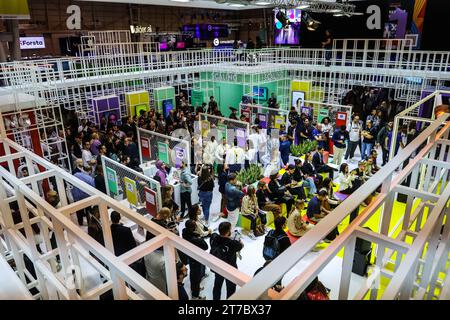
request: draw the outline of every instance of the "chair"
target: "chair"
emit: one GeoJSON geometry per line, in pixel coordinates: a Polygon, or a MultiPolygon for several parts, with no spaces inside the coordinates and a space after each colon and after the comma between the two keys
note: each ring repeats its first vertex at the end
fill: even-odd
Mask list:
{"type": "Polygon", "coordinates": [[[302,216],[302,219],[303,221],[313,225],[315,225],[318,223],[314,221],[309,219],[309,218],[306,214],[302,216]]]}

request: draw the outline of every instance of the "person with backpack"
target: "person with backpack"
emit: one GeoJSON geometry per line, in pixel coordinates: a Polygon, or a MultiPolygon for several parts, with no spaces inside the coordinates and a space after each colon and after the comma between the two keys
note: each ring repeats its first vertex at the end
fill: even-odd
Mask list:
{"type": "Polygon", "coordinates": [[[237,223],[239,216],[239,210],[241,207],[241,201],[245,194],[238,188],[237,183],[237,177],[235,173],[231,173],[228,177],[228,182],[225,186],[225,191],[227,202],[226,207],[228,214],[228,219],[231,224],[233,230],[237,223]]]}
{"type": "MultiPolygon", "coordinates": [[[[236,268],[237,268],[237,254],[244,246],[243,242],[239,239],[232,239],[231,236],[232,227],[230,222],[221,222],[218,228],[219,234],[215,233],[211,234],[210,243],[211,248],[210,253],[214,256],[236,268]]],[[[213,300],[220,300],[223,282],[226,281],[227,293],[227,299],[236,292],[236,285],[219,274],[216,273],[213,290],[213,300]]]]}
{"type": "Polygon", "coordinates": [[[287,219],[282,216],[278,217],[274,220],[275,229],[270,231],[265,238],[263,250],[263,256],[265,260],[273,260],[277,257],[288,248],[289,248],[291,244],[289,238],[284,230],[287,223],[287,219]]]}

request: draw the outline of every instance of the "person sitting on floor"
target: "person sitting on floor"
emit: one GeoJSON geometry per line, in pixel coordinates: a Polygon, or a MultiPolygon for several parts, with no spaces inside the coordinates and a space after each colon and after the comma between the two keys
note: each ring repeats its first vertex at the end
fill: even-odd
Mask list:
{"type": "Polygon", "coordinates": [[[321,175],[318,175],[314,167],[311,162],[313,158],[312,154],[308,151],[305,155],[305,160],[301,168],[302,173],[303,171],[304,177],[304,181],[305,179],[303,186],[309,189],[309,193],[313,195],[317,193],[317,189],[315,181],[317,180],[320,185],[323,179],[321,175]]]}
{"type": "Polygon", "coordinates": [[[256,191],[256,195],[258,203],[258,207],[263,209],[264,211],[268,212],[272,212],[274,218],[281,216],[281,210],[280,206],[272,202],[269,198],[268,192],[268,188],[266,183],[262,181],[260,181],[257,186],[258,190],[256,191]]]}
{"type": "Polygon", "coordinates": [[[342,202],[334,197],[334,192],[333,187],[335,186],[331,178],[327,178],[323,181],[321,189],[323,189],[327,191],[328,193],[328,197],[327,199],[328,203],[333,210],[335,208],[342,202]]]}
{"type": "Polygon", "coordinates": [[[247,219],[251,220],[251,229],[253,232],[253,236],[250,232],[248,236],[252,239],[256,239],[255,237],[261,236],[265,234],[265,225],[267,221],[266,214],[259,210],[257,198],[255,193],[255,189],[251,184],[247,189],[247,193],[242,200],[242,207],[241,212],[242,216],[247,219]],[[260,225],[257,224],[258,216],[261,221],[260,225]]]}
{"type": "Polygon", "coordinates": [[[331,177],[334,181],[334,171],[336,170],[329,166],[325,163],[324,162],[323,153],[324,155],[324,148],[319,146],[316,153],[314,154],[313,159],[313,164],[318,174],[319,173],[328,173],[330,178],[331,177]]]}
{"type": "Polygon", "coordinates": [[[323,211],[322,202],[327,199],[328,195],[327,191],[323,190],[320,190],[317,196],[315,196],[309,201],[307,209],[307,216],[310,221],[317,223],[322,219],[328,214],[327,212],[323,211]]]}
{"type": "Polygon", "coordinates": [[[312,228],[312,225],[303,221],[302,216],[302,212],[305,208],[305,204],[304,200],[297,200],[295,207],[291,213],[290,214],[287,222],[288,228],[290,234],[296,237],[301,237],[308,231],[312,228]]]}
{"type": "Polygon", "coordinates": [[[286,188],[290,193],[290,194],[295,195],[300,199],[306,200],[306,196],[302,185],[299,185],[299,180],[297,180],[293,179],[296,168],[294,165],[290,164],[283,175],[280,182],[282,186],[285,186],[286,188]]]}
{"type": "Polygon", "coordinates": [[[285,203],[286,205],[287,213],[289,213],[290,212],[293,205],[294,201],[291,194],[289,192],[285,187],[280,185],[278,178],[279,174],[277,169],[276,169],[271,172],[270,179],[270,181],[268,185],[269,193],[269,199],[275,203],[281,205],[279,204],[285,203]]]}

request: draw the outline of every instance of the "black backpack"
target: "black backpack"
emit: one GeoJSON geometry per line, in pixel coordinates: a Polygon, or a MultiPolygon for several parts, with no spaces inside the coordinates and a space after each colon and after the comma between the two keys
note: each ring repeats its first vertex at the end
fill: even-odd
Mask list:
{"type": "Polygon", "coordinates": [[[283,238],[288,236],[281,234],[283,235],[276,236],[274,235],[275,231],[271,230],[266,236],[264,242],[263,252],[263,256],[265,260],[273,260],[280,254],[280,250],[281,250],[279,241],[283,238]]]}
{"type": "Polygon", "coordinates": [[[221,260],[227,262],[229,258],[229,247],[225,245],[213,245],[215,246],[211,246],[210,254],[211,254],[221,260]]]}

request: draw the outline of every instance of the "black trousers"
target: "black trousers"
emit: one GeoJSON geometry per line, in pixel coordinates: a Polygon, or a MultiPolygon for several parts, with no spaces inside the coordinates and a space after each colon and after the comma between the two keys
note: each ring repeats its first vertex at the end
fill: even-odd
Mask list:
{"type": "Polygon", "coordinates": [[[389,150],[384,148],[382,148],[382,152],[383,166],[386,165],[386,164],[389,160],[389,150]]]}
{"type": "Polygon", "coordinates": [[[327,165],[324,165],[319,168],[317,168],[317,173],[328,173],[330,178],[334,180],[334,169],[327,165]]]}
{"type": "Polygon", "coordinates": [[[298,199],[306,200],[306,198],[307,198],[305,194],[304,189],[303,187],[298,187],[296,188],[289,188],[289,192],[293,195],[297,195],[298,197],[298,199]]]}
{"type": "Polygon", "coordinates": [[[90,218],[90,209],[88,208],[87,208],[77,211],[77,217],[78,223],[81,227],[83,225],[84,217],[86,217],[87,223],[88,224],[89,224],[90,218]]]}
{"type": "Polygon", "coordinates": [[[346,152],[345,156],[345,160],[352,159],[354,156],[356,149],[359,145],[359,142],[355,142],[349,141],[349,143],[346,152]]]}
{"type": "Polygon", "coordinates": [[[185,212],[186,206],[189,211],[192,205],[191,202],[191,193],[189,192],[182,192],[181,194],[180,192],[181,210],[181,217],[183,217],[185,216],[185,212]]]}
{"type": "MultiPolygon", "coordinates": [[[[251,229],[254,231],[256,231],[257,223],[256,225],[257,218],[256,216],[251,214],[249,215],[244,215],[243,213],[243,217],[247,218],[247,219],[251,220],[251,229]]],[[[265,225],[267,222],[267,220],[266,215],[260,212],[258,215],[259,216],[261,220],[261,224],[265,225]]]]}
{"type": "Polygon", "coordinates": [[[192,263],[191,261],[190,266],[190,280],[192,297],[199,297],[200,293],[200,286],[202,278],[205,274],[205,266],[197,262],[192,263]]]}
{"type": "Polygon", "coordinates": [[[213,290],[213,300],[220,300],[221,298],[221,294],[223,282],[226,281],[227,294],[227,298],[228,298],[235,293],[236,289],[236,284],[228,280],[224,280],[226,279],[220,275],[216,273],[215,278],[213,290]]]}

